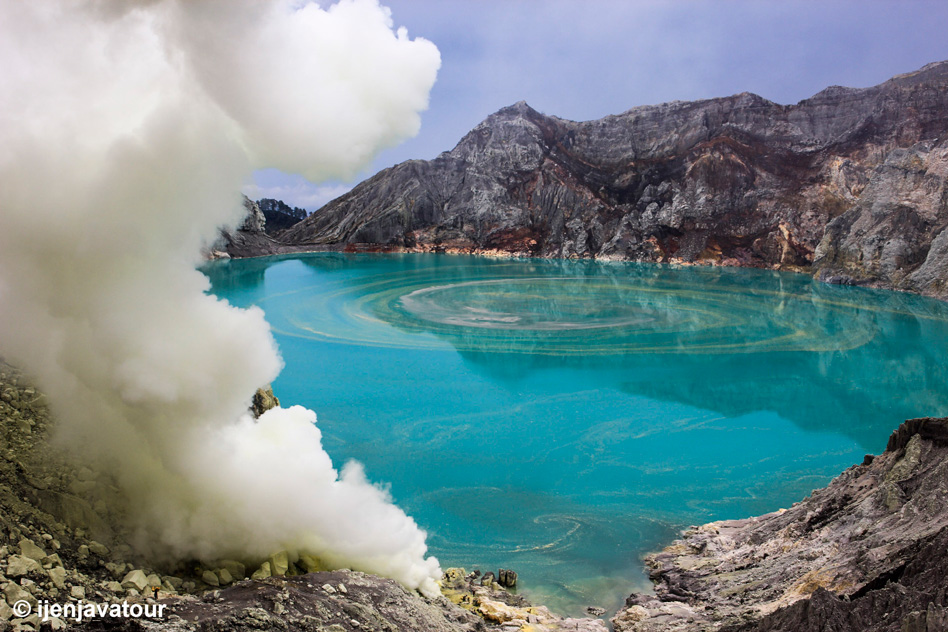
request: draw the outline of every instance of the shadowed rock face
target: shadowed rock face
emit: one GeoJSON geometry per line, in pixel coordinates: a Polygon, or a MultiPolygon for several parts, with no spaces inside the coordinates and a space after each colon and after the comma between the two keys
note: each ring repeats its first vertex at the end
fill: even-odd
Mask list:
{"type": "Polygon", "coordinates": [[[843,632],[920,630],[948,630],[948,419],[909,420],[892,434],[886,452],[846,471],[827,486],[791,508],[757,518],[712,523],[688,530],[682,540],[647,558],[657,595],[632,595],[614,620],[616,632],[686,631],[721,630],[740,632],[833,630],[843,632]]]}
{"type": "Polygon", "coordinates": [[[827,279],[858,281],[944,294],[943,260],[948,254],[943,168],[948,128],[948,62],[940,62],[868,89],[832,87],[796,105],[782,106],[748,93],[717,99],[639,107],[594,121],[575,122],[541,114],[522,102],[494,113],[463,138],[455,148],[430,161],[408,161],[381,172],[280,235],[280,241],[297,246],[331,245],[352,249],[408,249],[476,252],[497,251],[548,257],[590,257],[813,269],[814,258],[827,279]]]}

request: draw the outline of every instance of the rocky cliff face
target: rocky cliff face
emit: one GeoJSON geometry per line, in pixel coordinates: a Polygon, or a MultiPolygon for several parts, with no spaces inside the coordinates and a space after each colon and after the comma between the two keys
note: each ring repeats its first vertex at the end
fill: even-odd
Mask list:
{"type": "Polygon", "coordinates": [[[948,631],[948,419],[910,419],[892,434],[885,452],[845,471],[832,483],[791,508],[757,518],[712,523],[689,530],[682,539],[646,560],[656,585],[656,595],[632,595],[614,620],[616,632],[687,631],[725,630],[731,632],[790,630],[797,631],[948,631]]]}
{"type": "Polygon", "coordinates": [[[948,142],[934,143],[929,141],[919,143],[909,148],[892,150],[882,163],[872,171],[865,188],[853,207],[829,223],[815,252],[815,265],[823,279],[891,286],[942,297],[948,295],[948,199],[948,142]]]}
{"type": "Polygon", "coordinates": [[[492,251],[551,257],[597,257],[647,261],[783,267],[823,271],[824,277],[944,294],[942,271],[948,248],[944,191],[944,143],[948,136],[948,62],[940,62],[867,89],[832,87],[796,105],[782,106],[748,93],[724,98],[640,107],[595,121],[575,122],[541,114],[522,102],[494,113],[462,139],[454,149],[431,161],[408,161],[381,172],[280,235],[280,241],[299,247],[331,245],[353,249],[394,249],[492,251]]]}
{"type": "Polygon", "coordinates": [[[247,213],[241,225],[235,230],[221,230],[217,242],[211,246],[206,254],[208,258],[257,256],[281,253],[281,247],[266,232],[266,217],[257,203],[244,196],[243,203],[247,213]]]}

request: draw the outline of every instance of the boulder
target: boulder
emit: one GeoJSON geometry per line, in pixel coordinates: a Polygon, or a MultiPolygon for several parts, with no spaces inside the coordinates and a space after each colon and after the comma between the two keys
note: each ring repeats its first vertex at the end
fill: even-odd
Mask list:
{"type": "Polygon", "coordinates": [[[28,539],[25,538],[19,541],[19,545],[20,551],[22,556],[32,559],[40,563],[47,555],[46,551],[28,539]]]}
{"type": "Polygon", "coordinates": [[[230,572],[225,568],[221,568],[214,571],[219,581],[219,585],[226,586],[234,582],[234,578],[230,572]]]}
{"type": "Polygon", "coordinates": [[[48,570],[48,576],[55,587],[59,589],[64,589],[65,587],[66,570],[61,566],[56,566],[48,570]]]}
{"type": "Polygon", "coordinates": [[[477,608],[478,613],[488,622],[499,624],[521,618],[525,621],[527,614],[520,609],[497,601],[486,599],[482,599],[477,608]]]}
{"type": "Polygon", "coordinates": [[[123,589],[134,589],[140,592],[148,587],[148,579],[145,573],[140,569],[136,569],[127,573],[121,583],[123,589]]]}
{"type": "Polygon", "coordinates": [[[164,583],[168,584],[176,590],[181,589],[184,582],[180,577],[172,576],[164,576],[164,583]]]}
{"type": "Polygon", "coordinates": [[[515,571],[507,569],[499,569],[497,582],[503,587],[507,588],[516,587],[518,575],[515,571]]]}
{"type": "Polygon", "coordinates": [[[35,608],[37,603],[36,598],[19,585],[13,582],[9,582],[4,586],[3,591],[7,604],[14,604],[18,601],[24,600],[35,608]]]}
{"type": "Polygon", "coordinates": [[[59,555],[55,553],[43,558],[40,562],[44,568],[55,567],[62,567],[63,563],[59,555]]]}
{"type": "Polygon", "coordinates": [[[246,578],[247,576],[245,565],[235,560],[222,560],[220,564],[221,568],[227,570],[235,582],[246,578]]]}
{"type": "Polygon", "coordinates": [[[301,555],[297,563],[305,573],[310,573],[319,571],[324,569],[321,564],[319,559],[310,555],[301,555]]]}
{"type": "Polygon", "coordinates": [[[42,566],[35,560],[31,558],[18,555],[13,555],[8,558],[6,575],[12,578],[16,578],[43,572],[42,566]]]}
{"type": "Polygon", "coordinates": [[[285,576],[289,568],[288,552],[285,549],[271,555],[268,560],[270,564],[270,571],[272,576],[285,576]]]}
{"type": "Polygon", "coordinates": [[[89,543],[89,549],[91,553],[100,557],[104,557],[108,556],[110,552],[109,548],[102,544],[94,540],[89,543]]]}
{"type": "Polygon", "coordinates": [[[259,417],[265,412],[280,405],[278,398],[274,395],[271,385],[264,388],[258,388],[253,397],[251,409],[255,417],[259,417]]]}
{"type": "Polygon", "coordinates": [[[204,583],[213,586],[220,586],[220,581],[217,575],[213,571],[209,570],[205,570],[202,574],[201,578],[204,583]]]}
{"type": "Polygon", "coordinates": [[[32,630],[40,630],[40,621],[38,615],[32,614],[24,618],[14,619],[10,622],[12,626],[13,632],[26,632],[32,630]]]}
{"type": "Polygon", "coordinates": [[[270,561],[264,561],[261,565],[251,576],[252,579],[262,579],[267,578],[272,576],[270,561]]]}
{"type": "Polygon", "coordinates": [[[467,577],[465,570],[466,569],[453,567],[444,571],[442,578],[442,585],[446,587],[455,588],[460,587],[464,584],[467,577]]]}

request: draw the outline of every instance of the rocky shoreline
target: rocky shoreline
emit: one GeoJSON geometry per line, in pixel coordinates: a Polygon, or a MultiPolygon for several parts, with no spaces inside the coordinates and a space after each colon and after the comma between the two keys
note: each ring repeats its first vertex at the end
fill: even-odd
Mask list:
{"type": "Polygon", "coordinates": [[[845,471],[827,486],[789,509],[754,518],[716,522],[689,529],[681,539],[645,560],[656,585],[655,595],[631,595],[624,610],[613,619],[616,632],[697,631],[760,632],[775,630],[927,631],[948,630],[948,418],[905,421],[891,436],[885,452],[845,471]]]}

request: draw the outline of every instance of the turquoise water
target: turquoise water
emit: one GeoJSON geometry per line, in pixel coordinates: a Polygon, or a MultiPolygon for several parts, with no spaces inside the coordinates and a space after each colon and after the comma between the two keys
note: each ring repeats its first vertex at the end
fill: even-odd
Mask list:
{"type": "Polygon", "coordinates": [[[904,418],[948,414],[948,305],[911,295],[819,284],[802,275],[756,270],[537,260],[504,260],[440,255],[349,255],[330,253],[294,257],[215,262],[205,267],[215,294],[239,306],[260,305],[271,323],[287,366],[273,387],[284,404],[302,404],[316,411],[326,447],[337,466],[352,458],[362,461],[371,480],[390,484],[393,497],[427,531],[430,550],[445,567],[512,568],[520,572],[521,590],[565,613],[579,613],[589,604],[614,610],[629,592],[649,589],[640,557],[665,545],[688,525],[765,513],[794,503],[867,454],[881,452],[890,433],[904,418]]]}

